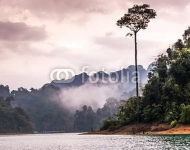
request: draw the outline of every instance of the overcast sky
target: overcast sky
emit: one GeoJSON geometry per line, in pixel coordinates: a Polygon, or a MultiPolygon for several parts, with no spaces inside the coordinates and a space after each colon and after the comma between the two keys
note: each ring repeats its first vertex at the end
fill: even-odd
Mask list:
{"type": "Polygon", "coordinates": [[[142,64],[146,68],[154,60],[157,55],[163,53],[172,44],[178,39],[182,37],[183,32],[190,24],[190,0],[164,0],[160,1],[152,0],[77,0],[0,0],[0,62],[0,83],[4,85],[9,85],[11,89],[16,89],[21,86],[27,88],[40,88],[43,84],[51,82],[50,77],[51,70],[57,68],[71,68],[78,74],[81,70],[82,66],[89,65],[89,70],[102,70],[103,67],[107,71],[113,71],[120,70],[121,66],[126,67],[134,64],[134,39],[126,36],[129,31],[127,28],[119,28],[116,24],[117,20],[121,18],[127,12],[128,8],[136,4],[141,4],[145,3],[150,4],[151,8],[155,9],[157,13],[157,17],[150,22],[146,30],[141,30],[138,34],[138,64],[142,64]]]}

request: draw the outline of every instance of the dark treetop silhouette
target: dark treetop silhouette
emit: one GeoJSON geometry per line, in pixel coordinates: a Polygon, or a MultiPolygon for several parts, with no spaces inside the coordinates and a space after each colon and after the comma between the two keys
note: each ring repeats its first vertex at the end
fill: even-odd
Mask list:
{"type": "MultiPolygon", "coordinates": [[[[131,8],[128,9],[128,13],[124,15],[121,19],[117,21],[117,25],[121,27],[124,26],[125,26],[131,30],[132,31],[133,31],[135,38],[135,62],[136,80],[136,95],[138,98],[138,80],[137,63],[137,32],[142,29],[146,29],[150,20],[151,19],[155,18],[156,14],[156,11],[152,9],[149,9],[150,6],[148,4],[145,4],[141,5],[135,5],[131,8]]],[[[127,35],[131,35],[129,32],[127,35]]]]}
{"type": "Polygon", "coordinates": [[[190,48],[190,27],[188,27],[188,29],[184,31],[183,38],[187,48],[190,48]]]}

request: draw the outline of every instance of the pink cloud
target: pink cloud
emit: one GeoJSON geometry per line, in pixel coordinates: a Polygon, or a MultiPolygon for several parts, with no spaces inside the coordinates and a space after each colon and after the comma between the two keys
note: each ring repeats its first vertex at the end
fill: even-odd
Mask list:
{"type": "Polygon", "coordinates": [[[4,22],[0,21],[0,40],[7,41],[39,41],[44,40],[47,36],[47,35],[44,28],[42,27],[29,26],[26,24],[22,22],[4,22]]]}

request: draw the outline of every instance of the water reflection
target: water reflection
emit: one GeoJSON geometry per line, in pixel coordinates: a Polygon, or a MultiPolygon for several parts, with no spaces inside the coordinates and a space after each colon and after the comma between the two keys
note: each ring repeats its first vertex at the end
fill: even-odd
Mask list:
{"type": "Polygon", "coordinates": [[[190,148],[190,135],[155,135],[157,136],[150,135],[146,136],[132,135],[89,135],[67,134],[35,134],[33,135],[24,135],[4,136],[0,136],[0,150],[97,150],[130,150],[128,149],[135,150],[160,150],[165,149],[169,150],[176,149],[184,150],[190,148]]]}

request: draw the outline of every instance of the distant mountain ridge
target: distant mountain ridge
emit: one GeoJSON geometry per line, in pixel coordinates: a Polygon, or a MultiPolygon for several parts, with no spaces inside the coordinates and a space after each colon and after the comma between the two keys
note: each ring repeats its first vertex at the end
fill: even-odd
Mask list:
{"type": "MultiPolygon", "coordinates": [[[[109,74],[106,73],[102,71],[100,71],[90,76],[87,74],[85,72],[80,74],[76,75],[70,79],[66,80],[63,80],[59,81],[55,80],[50,83],[50,85],[54,85],[55,87],[66,88],[78,87],[83,85],[88,82],[88,83],[96,85],[115,84],[122,84],[124,83],[135,84],[135,67],[134,65],[130,65],[128,68],[113,72],[112,72],[109,74]],[[70,82],[71,81],[73,82],[70,82]]],[[[138,65],[138,69],[140,82],[141,83],[145,84],[147,81],[147,75],[148,73],[146,69],[144,69],[142,65],[138,65]]]]}

